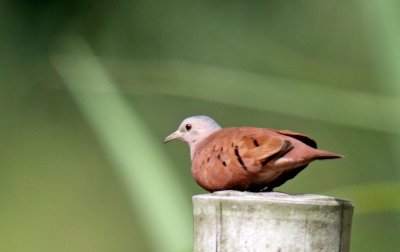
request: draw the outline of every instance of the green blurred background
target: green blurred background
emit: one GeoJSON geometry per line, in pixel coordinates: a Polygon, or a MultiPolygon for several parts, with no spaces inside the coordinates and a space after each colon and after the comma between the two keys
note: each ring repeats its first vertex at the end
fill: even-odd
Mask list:
{"type": "Polygon", "coordinates": [[[125,1],[58,1],[2,0],[0,7],[0,251],[174,251],[191,251],[192,235],[191,195],[205,193],[191,178],[188,147],[181,143],[162,145],[163,138],[176,129],[181,120],[190,115],[205,114],[213,117],[223,126],[238,126],[243,125],[284,129],[305,133],[318,141],[321,148],[345,154],[346,159],[313,163],[294,180],[281,187],[277,191],[323,194],[350,199],[356,206],[353,220],[352,251],[396,251],[400,245],[400,158],[400,2],[395,0],[309,1],[210,1],[125,1]]]}

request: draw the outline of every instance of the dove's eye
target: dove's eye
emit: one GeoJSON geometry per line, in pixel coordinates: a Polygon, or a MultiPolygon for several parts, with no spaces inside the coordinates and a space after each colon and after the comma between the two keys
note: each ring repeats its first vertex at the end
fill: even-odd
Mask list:
{"type": "Polygon", "coordinates": [[[190,131],[192,129],[192,125],[190,124],[186,124],[185,127],[187,131],[190,131]]]}

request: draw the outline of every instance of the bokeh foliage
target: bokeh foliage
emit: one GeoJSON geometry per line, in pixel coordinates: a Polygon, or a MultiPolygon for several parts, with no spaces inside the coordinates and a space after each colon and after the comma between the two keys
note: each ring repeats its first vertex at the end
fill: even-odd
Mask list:
{"type": "Polygon", "coordinates": [[[209,114],[224,126],[243,125],[287,129],[305,133],[318,140],[320,147],[344,154],[346,159],[315,163],[278,190],[293,193],[321,193],[349,199],[356,205],[352,237],[352,251],[394,251],[399,247],[400,217],[400,163],[399,159],[400,145],[400,3],[394,0],[374,1],[277,1],[130,1],[120,0],[104,3],[93,1],[18,1],[0,1],[0,109],[1,113],[0,128],[0,251],[191,251],[191,195],[205,192],[191,179],[189,153],[183,144],[162,145],[162,139],[176,128],[184,117],[197,114],[209,114]]]}

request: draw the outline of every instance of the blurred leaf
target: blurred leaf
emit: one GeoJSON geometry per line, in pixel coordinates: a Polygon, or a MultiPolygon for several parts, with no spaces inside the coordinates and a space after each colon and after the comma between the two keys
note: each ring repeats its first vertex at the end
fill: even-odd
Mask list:
{"type": "Polygon", "coordinates": [[[125,88],[136,93],[151,92],[221,103],[245,108],[269,111],[346,126],[352,126],[360,128],[390,133],[398,135],[400,126],[400,118],[398,114],[400,110],[400,100],[392,98],[368,93],[355,92],[291,79],[275,78],[268,76],[244,71],[240,69],[232,69],[208,65],[201,65],[187,62],[169,61],[156,62],[148,61],[135,62],[115,61],[111,65],[117,79],[131,84],[125,88]],[[149,85],[139,85],[144,82],[149,85]]]}
{"type": "Polygon", "coordinates": [[[120,176],[127,189],[133,207],[137,209],[150,240],[154,241],[152,245],[155,251],[179,251],[188,250],[191,246],[191,240],[192,234],[190,222],[191,218],[191,208],[184,199],[189,196],[184,194],[179,182],[173,172],[172,165],[160,147],[162,140],[154,138],[153,134],[147,128],[140,116],[121,94],[116,85],[85,43],[78,38],[73,36],[68,40],[69,48],[64,47],[62,53],[68,53],[69,57],[53,57],[54,65],[82,111],[96,133],[104,149],[120,176]]]}

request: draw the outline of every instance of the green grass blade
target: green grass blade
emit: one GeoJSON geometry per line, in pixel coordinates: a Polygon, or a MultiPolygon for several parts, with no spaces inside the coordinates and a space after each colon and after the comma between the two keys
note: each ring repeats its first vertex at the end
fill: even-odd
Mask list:
{"type": "MultiPolygon", "coordinates": [[[[121,94],[116,85],[85,43],[77,39],[73,43],[72,53],[67,57],[53,57],[54,65],[84,115],[94,130],[101,144],[114,166],[129,195],[132,205],[139,214],[153,247],[155,251],[188,251],[191,246],[192,235],[191,224],[191,212],[190,201],[184,199],[191,196],[184,194],[179,182],[173,172],[172,166],[161,147],[162,139],[155,139],[139,115],[121,94]]],[[[64,49],[63,53],[71,53],[71,51],[64,49]]]]}
{"type": "Polygon", "coordinates": [[[292,79],[276,78],[264,75],[248,72],[238,69],[233,69],[208,65],[202,65],[185,62],[169,61],[158,62],[146,61],[138,62],[114,61],[111,68],[121,83],[129,83],[126,89],[136,93],[150,92],[183,97],[231,105],[246,108],[273,112],[331,123],[338,125],[349,126],[381,132],[391,133],[398,135],[400,126],[400,118],[398,114],[400,110],[400,100],[385,96],[340,89],[292,79]],[[144,82],[148,85],[138,85],[144,82]]]}

